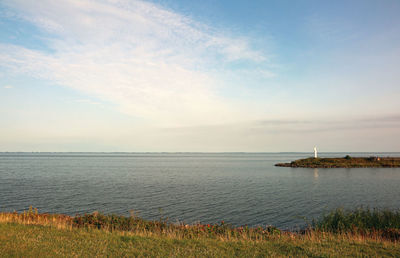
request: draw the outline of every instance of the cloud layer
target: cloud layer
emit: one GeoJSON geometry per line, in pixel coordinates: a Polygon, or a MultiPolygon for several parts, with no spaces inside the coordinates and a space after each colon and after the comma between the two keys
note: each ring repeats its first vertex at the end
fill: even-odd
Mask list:
{"type": "MultiPolygon", "coordinates": [[[[0,62],[4,68],[17,74],[22,73],[34,77],[52,81],[60,85],[69,87],[93,97],[114,103],[123,112],[160,125],[185,125],[208,124],[236,121],[247,113],[242,108],[216,94],[220,84],[214,73],[230,62],[246,61],[256,64],[266,61],[264,54],[251,48],[248,40],[242,37],[227,36],[228,32],[218,31],[184,16],[151,3],[136,0],[132,1],[119,0],[97,1],[84,0],[80,1],[71,0],[53,1],[48,0],[38,1],[7,0],[3,2],[13,13],[11,17],[32,23],[47,34],[43,39],[48,48],[46,52],[29,49],[23,46],[0,44],[0,62]]],[[[260,71],[261,76],[269,71],[260,71]]]]}

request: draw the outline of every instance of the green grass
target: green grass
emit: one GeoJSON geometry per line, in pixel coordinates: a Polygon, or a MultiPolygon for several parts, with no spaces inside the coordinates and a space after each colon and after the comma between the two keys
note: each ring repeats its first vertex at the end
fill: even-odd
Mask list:
{"type": "Polygon", "coordinates": [[[347,155],[343,158],[309,158],[296,160],[289,163],[279,163],[274,166],[289,167],[295,167],[318,168],[354,168],[377,167],[400,167],[400,157],[351,157],[347,155]]]}
{"type": "Polygon", "coordinates": [[[0,257],[70,257],[74,256],[87,257],[106,256],[119,257],[123,256],[160,257],[172,256],[179,257],[231,257],[235,256],[246,257],[281,256],[312,256],[316,257],[341,256],[379,256],[396,257],[400,256],[400,247],[398,243],[382,241],[351,239],[343,235],[325,235],[299,236],[293,237],[287,236],[275,237],[268,240],[259,241],[249,240],[239,240],[231,241],[202,237],[195,239],[182,239],[165,236],[143,236],[121,232],[111,232],[103,230],[75,228],[69,229],[58,229],[52,226],[26,225],[14,223],[0,223],[0,257]]]}
{"type": "Polygon", "coordinates": [[[317,257],[342,256],[375,256],[400,257],[400,247],[399,238],[383,234],[389,232],[399,232],[400,226],[400,213],[396,211],[361,209],[346,211],[339,209],[325,215],[319,220],[314,222],[314,228],[301,233],[283,232],[273,227],[256,228],[240,227],[233,227],[222,222],[214,225],[205,225],[199,224],[191,225],[167,223],[167,220],[147,221],[134,216],[126,217],[115,215],[105,215],[98,213],[72,217],[54,214],[40,214],[35,210],[31,208],[23,213],[0,213],[0,257],[60,257],[81,256],[85,257],[108,256],[116,257],[125,256],[137,256],[164,257],[168,256],[183,257],[230,257],[234,256],[247,257],[282,256],[293,256],[297,257],[306,256],[317,257]]]}

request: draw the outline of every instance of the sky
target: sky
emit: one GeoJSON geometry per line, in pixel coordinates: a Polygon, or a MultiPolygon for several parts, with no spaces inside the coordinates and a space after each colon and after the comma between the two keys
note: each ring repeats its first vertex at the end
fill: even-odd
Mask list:
{"type": "Polygon", "coordinates": [[[200,1],[178,0],[57,0],[0,0],[0,151],[189,152],[312,152],[315,145],[321,152],[338,151],[348,152],[357,151],[400,151],[400,9],[400,0],[324,1],[290,0],[264,1],[204,0],[200,1]]]}

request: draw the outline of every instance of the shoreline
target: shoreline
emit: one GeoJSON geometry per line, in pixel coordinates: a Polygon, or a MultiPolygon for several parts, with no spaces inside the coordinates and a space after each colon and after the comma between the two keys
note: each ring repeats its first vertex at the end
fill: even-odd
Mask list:
{"type": "Polygon", "coordinates": [[[311,219],[307,226],[296,230],[282,229],[269,224],[262,226],[250,226],[246,225],[236,226],[223,221],[207,224],[198,222],[189,224],[182,222],[170,222],[168,218],[161,217],[157,220],[148,220],[140,218],[133,212],[128,216],[113,214],[106,214],[96,211],[92,213],[78,214],[71,216],[63,214],[51,213],[39,213],[38,209],[30,207],[22,212],[0,212],[0,223],[11,223],[32,224],[48,226],[52,226],[56,225],[59,228],[92,228],[110,231],[138,231],[145,230],[154,233],[154,232],[163,233],[184,230],[195,230],[198,235],[205,233],[214,233],[218,235],[222,233],[228,233],[237,236],[248,233],[273,235],[278,234],[304,234],[311,231],[320,231],[337,233],[349,231],[354,232],[360,229],[364,232],[371,230],[376,232],[380,230],[395,229],[398,231],[396,239],[400,240],[400,209],[357,208],[352,210],[340,208],[334,209],[327,213],[323,213],[318,219],[311,219]]]}

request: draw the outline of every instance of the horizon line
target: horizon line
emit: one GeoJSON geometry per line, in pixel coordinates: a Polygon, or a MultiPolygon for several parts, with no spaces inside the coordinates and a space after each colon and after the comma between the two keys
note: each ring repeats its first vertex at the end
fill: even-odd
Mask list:
{"type": "MultiPolygon", "coordinates": [[[[297,153],[313,153],[313,151],[288,151],[270,152],[266,151],[262,152],[240,151],[219,151],[221,152],[215,151],[216,152],[211,151],[207,152],[208,151],[179,151],[175,152],[171,151],[0,151],[0,154],[9,153],[68,153],[91,153],[116,154],[120,153],[135,154],[135,153],[140,154],[195,154],[230,154],[228,153],[235,154],[247,154],[245,153],[254,154],[258,154],[265,153],[274,154],[297,153]]],[[[318,151],[318,153],[400,153],[400,151],[318,151]]]]}

